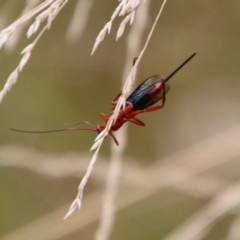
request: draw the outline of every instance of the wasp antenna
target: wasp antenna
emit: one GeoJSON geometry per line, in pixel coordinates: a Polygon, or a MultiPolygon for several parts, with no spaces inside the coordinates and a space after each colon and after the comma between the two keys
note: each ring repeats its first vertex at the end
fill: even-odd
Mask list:
{"type": "Polygon", "coordinates": [[[68,124],[70,123],[64,123],[64,125],[71,126],[73,126],[81,124],[87,124],[93,127],[94,129],[95,127],[95,126],[89,122],[85,121],[81,121],[83,122],[73,123],[68,124]]]}
{"type": "Polygon", "coordinates": [[[82,124],[82,122],[79,122],[75,123],[64,123],[64,125],[68,126],[72,126],[80,124],[82,124]]]}
{"type": "Polygon", "coordinates": [[[22,130],[10,128],[10,130],[18,132],[27,133],[50,133],[59,132],[68,131],[72,131],[83,130],[96,131],[96,129],[79,128],[73,128],[59,129],[55,130],[43,131],[32,131],[22,130]]]}
{"type": "Polygon", "coordinates": [[[83,121],[82,123],[92,126],[95,130],[95,126],[89,122],[87,121],[83,121]]]}
{"type": "Polygon", "coordinates": [[[187,63],[197,54],[195,53],[194,53],[187,59],[177,68],[167,77],[164,79],[164,82],[166,82],[174,75],[187,63]]]}

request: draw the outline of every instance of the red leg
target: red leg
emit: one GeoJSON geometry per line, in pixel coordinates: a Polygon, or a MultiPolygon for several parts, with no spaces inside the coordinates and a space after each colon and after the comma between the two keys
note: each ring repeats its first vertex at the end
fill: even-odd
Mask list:
{"type": "Polygon", "coordinates": [[[141,110],[136,111],[134,111],[138,113],[137,114],[145,112],[149,112],[158,110],[163,108],[165,106],[163,105],[159,105],[151,107],[141,110]]]}
{"type": "Polygon", "coordinates": [[[126,121],[128,121],[135,124],[139,126],[145,126],[145,123],[136,118],[131,118],[126,121]]]}
{"type": "MultiPolygon", "coordinates": [[[[125,115],[126,115],[131,112],[132,108],[133,108],[133,104],[128,102],[126,102],[126,106],[125,106],[124,110],[120,110],[119,114],[118,115],[117,120],[119,120],[125,117],[125,115]]],[[[110,111],[110,115],[112,115],[115,108],[114,108],[110,111]]]]}
{"type": "Polygon", "coordinates": [[[127,117],[125,118],[129,118],[129,119],[133,118],[137,115],[141,113],[155,111],[163,108],[165,106],[162,104],[160,105],[159,105],[147,108],[142,110],[138,110],[133,112],[131,112],[125,116],[127,117]]]}
{"type": "Polygon", "coordinates": [[[112,101],[111,103],[114,105],[116,105],[118,98],[121,96],[122,92],[122,90],[112,101]]]}
{"type": "Polygon", "coordinates": [[[109,118],[110,117],[104,114],[105,113],[100,113],[100,115],[106,125],[107,121],[108,123],[109,118]]]}
{"type": "Polygon", "coordinates": [[[119,144],[116,138],[110,130],[109,133],[109,134],[113,139],[117,146],[119,145],[119,144]]]}

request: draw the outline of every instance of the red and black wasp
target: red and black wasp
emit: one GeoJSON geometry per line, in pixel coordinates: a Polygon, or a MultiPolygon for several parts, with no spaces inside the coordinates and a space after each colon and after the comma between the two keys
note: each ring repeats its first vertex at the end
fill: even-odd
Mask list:
{"type": "MultiPolygon", "coordinates": [[[[113,133],[115,131],[122,127],[123,123],[130,122],[140,126],[145,126],[145,123],[135,117],[140,113],[149,112],[155,111],[163,108],[165,103],[166,97],[166,93],[169,91],[170,87],[166,82],[171,78],[188,62],[197,54],[193,53],[190,57],[185,60],[182,64],[171,73],[168,77],[164,78],[162,76],[156,75],[150,77],[141,83],[130,95],[126,100],[125,108],[121,109],[115,121],[111,127],[109,131],[110,136],[114,139],[115,142],[118,146],[118,142],[113,133]],[[161,100],[161,105],[152,106],[152,105],[161,100]]],[[[88,122],[81,122],[92,126],[93,128],[88,129],[71,127],[71,128],[62,129],[47,131],[26,131],[22,130],[12,129],[11,130],[20,132],[31,133],[47,133],[65,131],[85,130],[89,130],[97,132],[98,134],[105,130],[107,124],[110,118],[114,111],[115,107],[111,110],[109,115],[105,115],[104,113],[99,113],[105,124],[101,125],[94,126],[88,122]]],[[[112,105],[116,106],[118,98],[120,97],[121,93],[112,101],[112,105]]]]}

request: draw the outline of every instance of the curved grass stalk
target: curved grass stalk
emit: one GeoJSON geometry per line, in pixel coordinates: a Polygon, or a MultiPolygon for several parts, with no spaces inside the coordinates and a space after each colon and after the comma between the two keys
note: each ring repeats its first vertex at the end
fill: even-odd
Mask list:
{"type": "Polygon", "coordinates": [[[95,150],[95,152],[91,160],[88,168],[81,182],[80,183],[77,195],[69,209],[69,210],[64,218],[65,219],[68,217],[78,208],[80,209],[82,202],[82,198],[84,187],[85,186],[92,171],[94,165],[97,159],[98,154],[101,146],[105,137],[108,135],[110,130],[112,126],[116,120],[118,115],[121,108],[125,106],[126,97],[130,91],[132,85],[134,81],[137,68],[138,65],[149,43],[152,36],[154,30],[162,12],[167,1],[168,0],[164,0],[156,17],[143,48],[140,53],[138,58],[131,70],[123,87],[122,94],[119,98],[117,104],[111,117],[110,117],[105,129],[96,137],[95,142],[91,148],[91,150],[95,150]]]}

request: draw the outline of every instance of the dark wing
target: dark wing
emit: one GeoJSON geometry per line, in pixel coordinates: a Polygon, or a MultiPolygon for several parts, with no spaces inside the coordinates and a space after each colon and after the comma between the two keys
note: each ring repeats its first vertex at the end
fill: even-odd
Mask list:
{"type": "Polygon", "coordinates": [[[158,75],[153,75],[155,76],[150,77],[138,86],[126,100],[126,101],[131,103],[133,104],[133,108],[132,111],[135,111],[144,109],[152,105],[161,99],[161,97],[158,93],[158,96],[153,95],[151,91],[154,86],[157,83],[163,82],[163,77],[158,75]]]}

